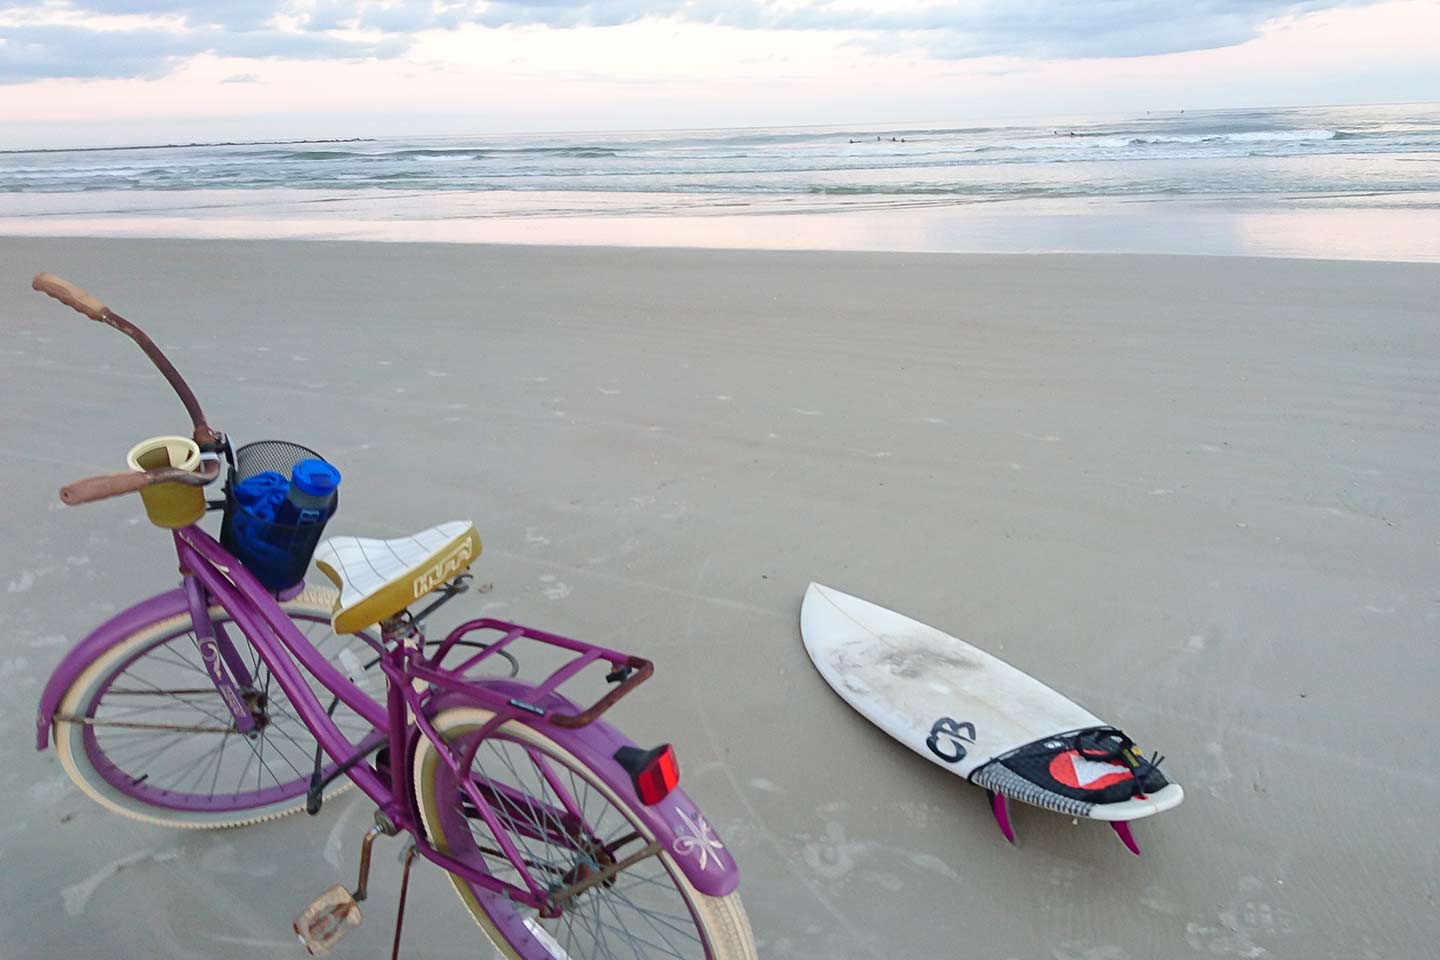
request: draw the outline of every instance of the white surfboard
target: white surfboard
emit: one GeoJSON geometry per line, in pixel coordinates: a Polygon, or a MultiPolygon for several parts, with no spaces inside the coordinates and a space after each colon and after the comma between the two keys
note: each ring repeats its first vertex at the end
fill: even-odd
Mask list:
{"type": "Polygon", "coordinates": [[[808,654],[825,680],[845,701],[895,739],[932,762],[988,790],[996,818],[1009,840],[1014,841],[1005,800],[1010,797],[1061,813],[1110,822],[1131,852],[1139,852],[1125,822],[1170,809],[1183,800],[1183,788],[1167,781],[1118,730],[1044,684],[990,654],[930,626],[829,587],[811,583],[801,608],[801,632],[808,654]]]}

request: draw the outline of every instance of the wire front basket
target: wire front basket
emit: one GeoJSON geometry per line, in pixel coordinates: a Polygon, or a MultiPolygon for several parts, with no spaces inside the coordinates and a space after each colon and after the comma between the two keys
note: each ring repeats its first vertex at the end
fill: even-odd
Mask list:
{"type": "Polygon", "coordinates": [[[317,453],[301,445],[283,441],[258,441],[235,450],[233,467],[226,480],[224,516],[220,541],[268,590],[281,591],[302,581],[329,517],[338,505],[338,496],[328,515],[317,522],[294,526],[253,515],[237,501],[234,490],[237,484],[251,477],[268,471],[277,473],[288,480],[295,465],[305,459],[325,459],[317,453]]]}

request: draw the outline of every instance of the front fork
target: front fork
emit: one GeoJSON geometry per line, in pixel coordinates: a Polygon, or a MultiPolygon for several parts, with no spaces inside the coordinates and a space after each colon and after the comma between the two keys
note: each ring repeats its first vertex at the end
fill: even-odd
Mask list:
{"type": "Polygon", "coordinates": [[[239,732],[249,735],[257,728],[257,717],[264,717],[264,692],[255,689],[254,680],[223,626],[210,618],[207,592],[193,574],[183,576],[183,585],[200,656],[207,673],[230,713],[239,732]]]}

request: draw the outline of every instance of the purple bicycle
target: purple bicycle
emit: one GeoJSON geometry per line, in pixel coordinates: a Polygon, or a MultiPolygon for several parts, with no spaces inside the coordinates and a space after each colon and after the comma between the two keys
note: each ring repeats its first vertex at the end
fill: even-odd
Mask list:
{"type": "Polygon", "coordinates": [[[66,772],[87,795],[115,812],[155,824],[186,828],[236,827],[319,807],[351,782],[376,804],[375,825],[364,837],[358,887],[326,890],[294,923],[311,952],[327,949],[358,922],[376,836],[409,834],[394,943],[398,954],[410,864],[417,854],[445,870],[468,910],[501,953],[512,960],[687,958],[754,960],[756,947],[738,893],[736,863],[707,819],[678,786],[678,768],[670,745],[642,750],[600,716],[652,674],[652,663],[639,657],[512,623],[483,618],[462,624],[439,641],[425,638],[424,620],[465,589],[481,544],[470,522],[450,522],[395,541],[338,536],[290,554],[294,577],[238,559],[232,541],[233,481],[257,469],[283,469],[311,450],[273,441],[238,448],[209,426],[192,392],[164,355],[140,329],[68,282],[41,274],[34,288],[135,339],[173,386],[192,417],[194,439],[173,438],[168,456],[131,458],[132,472],[84,479],[60,491],[69,505],[140,491],[152,522],[171,529],[181,577],[180,587],[136,604],[97,628],[66,654],[44,689],[37,716],[37,749],[54,744],[66,772]],[[195,524],[207,508],[227,511],[220,541],[195,524]],[[582,707],[560,690],[600,682],[605,693],[582,707]],[[543,679],[520,680],[518,653],[546,660],[543,679]],[[226,500],[207,503],[200,489],[220,476],[226,466],[226,500]],[[311,555],[335,588],[303,583],[311,555]]]}

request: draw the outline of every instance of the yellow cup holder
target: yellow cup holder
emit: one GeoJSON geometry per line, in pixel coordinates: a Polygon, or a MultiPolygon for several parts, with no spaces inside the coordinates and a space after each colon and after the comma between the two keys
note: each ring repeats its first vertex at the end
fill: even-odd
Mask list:
{"type": "MultiPolygon", "coordinates": [[[[206,508],[203,488],[174,482],[149,485],[140,491],[148,517],[153,524],[168,529],[185,527],[199,520],[206,508]]],[[[194,472],[198,470],[200,459],[200,449],[192,439],[179,436],[162,436],[148,439],[134,446],[127,455],[127,463],[132,470],[139,471],[168,467],[194,472]]]]}

